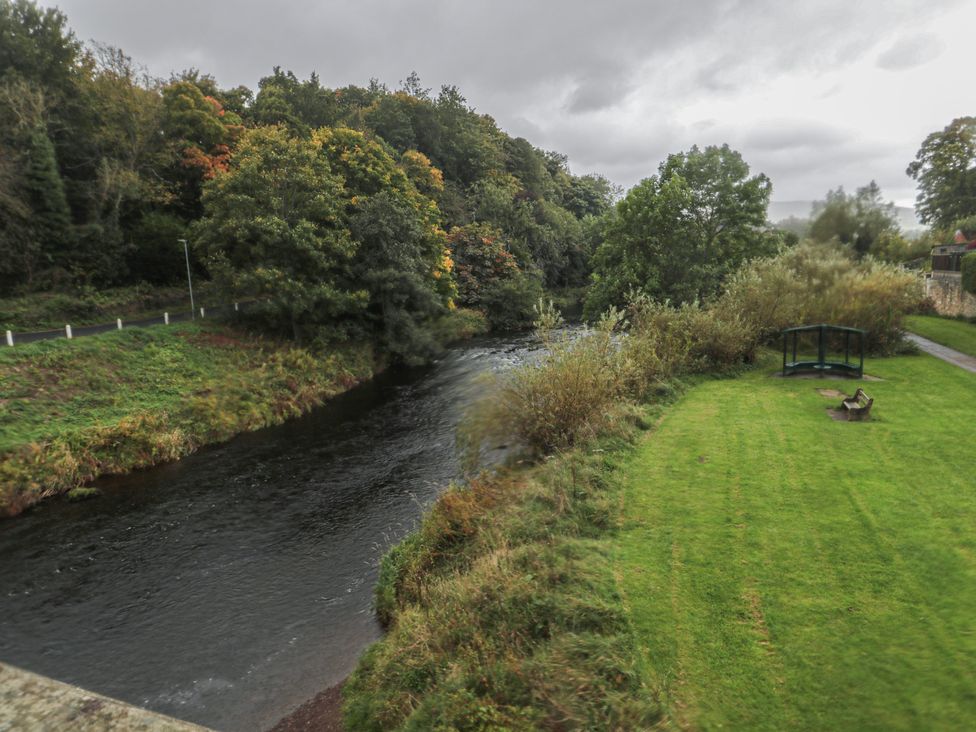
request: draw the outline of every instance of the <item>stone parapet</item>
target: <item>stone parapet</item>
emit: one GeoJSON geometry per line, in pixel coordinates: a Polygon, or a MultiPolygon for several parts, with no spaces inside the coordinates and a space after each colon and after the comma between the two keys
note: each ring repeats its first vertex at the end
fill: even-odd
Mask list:
{"type": "Polygon", "coordinates": [[[210,732],[207,728],[162,715],[116,700],[4,664],[0,664],[0,732],[28,731],[33,732],[186,732],[210,732]]]}

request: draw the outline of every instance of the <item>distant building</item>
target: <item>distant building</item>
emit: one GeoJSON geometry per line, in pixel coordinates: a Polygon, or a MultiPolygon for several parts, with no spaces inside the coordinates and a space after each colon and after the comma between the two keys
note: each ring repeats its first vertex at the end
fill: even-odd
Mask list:
{"type": "Polygon", "coordinates": [[[932,273],[943,272],[947,273],[960,272],[962,257],[969,251],[969,247],[965,244],[949,244],[934,247],[931,252],[932,262],[932,273]]]}
{"type": "Polygon", "coordinates": [[[958,273],[961,269],[961,260],[964,255],[976,249],[976,233],[963,232],[962,230],[956,230],[952,244],[937,246],[931,250],[933,273],[958,273]]]}
{"type": "Polygon", "coordinates": [[[961,260],[967,254],[976,250],[976,232],[964,232],[960,230],[955,233],[953,243],[934,247],[931,252],[932,271],[927,276],[925,283],[926,294],[931,300],[937,312],[943,315],[972,317],[976,316],[976,297],[969,293],[963,291],[961,281],[961,260]]]}

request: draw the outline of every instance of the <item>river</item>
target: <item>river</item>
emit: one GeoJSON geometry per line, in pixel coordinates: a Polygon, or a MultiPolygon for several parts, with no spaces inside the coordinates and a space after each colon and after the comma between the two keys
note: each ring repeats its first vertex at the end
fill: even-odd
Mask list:
{"type": "Polygon", "coordinates": [[[264,730],[317,692],[341,680],[353,669],[360,651],[381,635],[370,604],[382,553],[415,525],[425,508],[459,472],[454,436],[462,411],[480,393],[480,374],[511,368],[538,347],[530,336],[480,339],[455,347],[431,367],[389,372],[299,419],[202,450],[179,462],[97,482],[103,495],[87,502],[48,501],[0,525],[0,660],[160,712],[222,730],[264,730]]]}

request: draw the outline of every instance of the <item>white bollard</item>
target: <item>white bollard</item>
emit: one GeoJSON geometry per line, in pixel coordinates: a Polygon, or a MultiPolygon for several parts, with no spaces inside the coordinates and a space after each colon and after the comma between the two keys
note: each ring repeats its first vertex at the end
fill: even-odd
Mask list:
{"type": "Polygon", "coordinates": [[[66,323],[65,327],[65,331],[67,339],[72,339],[72,330],[70,325],[66,323]]]}
{"type": "Polygon", "coordinates": [[[170,321],[168,312],[164,312],[164,324],[169,325],[170,321]]]}
{"type": "Polygon", "coordinates": [[[234,304],[234,308],[235,312],[239,312],[239,305],[236,301],[234,304]]]}
{"type": "Polygon", "coordinates": [[[14,341],[12,331],[8,330],[6,332],[6,339],[7,345],[12,347],[14,345],[14,341]]]}
{"type": "Polygon", "coordinates": [[[117,319],[117,329],[119,330],[123,330],[122,321],[119,317],[119,319],[117,319]]]}
{"type": "Polygon", "coordinates": [[[200,317],[203,318],[205,317],[205,311],[204,307],[201,307],[200,310],[200,317]]]}

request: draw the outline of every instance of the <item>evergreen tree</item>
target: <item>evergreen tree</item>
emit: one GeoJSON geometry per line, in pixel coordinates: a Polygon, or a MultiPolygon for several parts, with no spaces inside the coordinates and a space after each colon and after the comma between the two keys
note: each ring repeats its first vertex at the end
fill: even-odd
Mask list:
{"type": "Polygon", "coordinates": [[[29,151],[25,179],[25,192],[31,211],[31,235],[46,260],[51,263],[67,267],[72,253],[73,235],[70,211],[65,194],[64,187],[57,165],[54,147],[44,125],[38,123],[31,133],[29,140],[29,151]]]}

